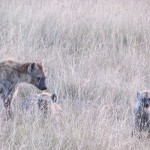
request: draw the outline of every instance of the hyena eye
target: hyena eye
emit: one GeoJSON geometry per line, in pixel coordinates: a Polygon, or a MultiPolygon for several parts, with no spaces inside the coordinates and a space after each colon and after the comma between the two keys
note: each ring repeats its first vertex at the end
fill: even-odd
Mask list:
{"type": "Polygon", "coordinates": [[[143,98],[142,100],[143,104],[145,100],[143,98]]]}
{"type": "Polygon", "coordinates": [[[40,81],[41,79],[41,77],[37,77],[37,80],[40,81]]]}
{"type": "Polygon", "coordinates": [[[39,103],[40,103],[44,100],[41,99],[39,99],[39,103]]]}

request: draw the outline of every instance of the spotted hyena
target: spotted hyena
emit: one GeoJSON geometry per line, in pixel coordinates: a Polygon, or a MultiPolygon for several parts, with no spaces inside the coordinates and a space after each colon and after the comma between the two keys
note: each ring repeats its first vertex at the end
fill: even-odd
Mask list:
{"type": "Polygon", "coordinates": [[[34,62],[21,63],[16,61],[10,60],[7,60],[0,62],[0,93],[2,96],[3,101],[7,116],[8,117],[10,118],[11,116],[11,111],[10,113],[11,107],[11,102],[15,91],[18,84],[24,82],[31,84],[35,86],[39,89],[42,90],[46,90],[47,88],[45,84],[45,76],[44,74],[42,65],[34,62]]]}
{"type": "Polygon", "coordinates": [[[46,117],[49,109],[50,111],[52,116],[57,120],[59,119],[57,118],[60,118],[62,110],[62,106],[58,103],[57,99],[57,95],[54,93],[55,94],[45,93],[45,92],[43,93],[38,95],[38,106],[39,110],[43,112],[46,117]]]}
{"type": "Polygon", "coordinates": [[[142,92],[137,92],[136,101],[135,107],[134,110],[134,129],[135,129],[134,131],[139,134],[140,133],[142,132],[140,131],[148,131],[146,132],[150,133],[150,92],[146,91],[142,92]]]}

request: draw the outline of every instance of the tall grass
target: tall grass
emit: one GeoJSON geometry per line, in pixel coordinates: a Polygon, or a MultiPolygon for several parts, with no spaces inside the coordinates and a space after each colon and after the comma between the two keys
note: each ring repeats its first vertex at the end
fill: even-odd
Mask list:
{"type": "MultiPolygon", "coordinates": [[[[132,113],[136,91],[150,88],[150,9],[149,11],[150,3],[148,0],[139,1],[135,0],[127,1],[112,0],[108,1],[102,0],[54,0],[56,1],[48,0],[0,0],[0,58],[12,57],[21,61],[33,61],[42,62],[45,68],[47,79],[47,84],[50,92],[55,92],[65,105],[61,122],[57,123],[53,120],[51,114],[44,122],[36,116],[24,113],[20,109],[14,108],[14,120],[6,122],[0,121],[0,149],[31,149],[84,150],[121,150],[137,150],[149,149],[150,145],[148,139],[139,139],[131,137],[132,125],[132,113]]],[[[18,95],[15,99],[16,101],[23,97],[30,97],[39,91],[34,87],[29,85],[27,86],[21,86],[18,95]]]]}

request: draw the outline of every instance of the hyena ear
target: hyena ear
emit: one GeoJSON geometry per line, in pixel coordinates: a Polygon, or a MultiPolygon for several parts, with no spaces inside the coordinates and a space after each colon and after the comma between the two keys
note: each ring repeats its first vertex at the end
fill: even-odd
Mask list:
{"type": "Polygon", "coordinates": [[[137,93],[137,99],[140,100],[141,94],[138,90],[137,93]]]}
{"type": "Polygon", "coordinates": [[[28,69],[28,73],[32,73],[34,71],[36,64],[35,63],[31,63],[30,65],[29,63],[28,69]]]}
{"type": "Polygon", "coordinates": [[[55,93],[51,95],[51,100],[52,98],[53,103],[56,103],[57,99],[57,97],[55,93]]]}

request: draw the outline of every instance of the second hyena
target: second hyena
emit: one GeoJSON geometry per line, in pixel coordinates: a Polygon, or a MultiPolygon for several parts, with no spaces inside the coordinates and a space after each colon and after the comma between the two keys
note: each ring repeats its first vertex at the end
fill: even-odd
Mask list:
{"type": "Polygon", "coordinates": [[[43,116],[47,116],[48,112],[49,109],[51,112],[51,106],[52,104],[57,102],[57,97],[55,93],[53,94],[45,92],[43,92],[39,94],[36,94],[36,97],[35,95],[30,98],[27,98],[20,100],[20,105],[22,110],[27,112],[28,111],[29,111],[33,108],[31,107],[35,107],[35,109],[37,108],[41,112],[45,115],[43,116]]]}
{"type": "Polygon", "coordinates": [[[136,102],[134,110],[134,126],[135,132],[141,133],[139,132],[143,131],[148,131],[146,132],[150,133],[150,92],[146,91],[142,92],[138,92],[137,91],[136,102]]]}
{"type": "Polygon", "coordinates": [[[38,106],[39,110],[43,112],[46,118],[48,112],[48,108],[50,110],[51,114],[57,121],[61,119],[58,118],[61,118],[62,110],[62,106],[61,106],[59,102],[58,104],[57,96],[54,92],[54,94],[46,93],[45,92],[38,95],[38,106]]]}
{"type": "Polygon", "coordinates": [[[45,76],[44,74],[42,65],[34,62],[21,63],[16,61],[10,60],[6,60],[2,62],[0,62],[0,94],[2,94],[2,97],[5,109],[6,109],[7,117],[11,117],[10,108],[11,110],[11,102],[16,88],[19,83],[25,82],[31,84],[35,86],[39,89],[42,90],[46,90],[47,88],[45,82],[45,76]]]}

